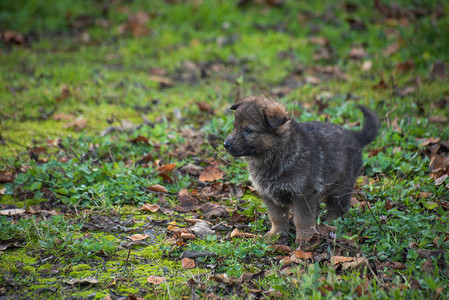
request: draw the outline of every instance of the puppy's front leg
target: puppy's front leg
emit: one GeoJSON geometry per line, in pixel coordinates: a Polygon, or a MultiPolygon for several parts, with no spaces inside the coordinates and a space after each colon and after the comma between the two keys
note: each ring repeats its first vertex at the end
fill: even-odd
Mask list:
{"type": "Polygon", "coordinates": [[[271,236],[283,233],[288,234],[289,228],[289,208],[285,206],[276,205],[271,199],[264,198],[264,203],[267,207],[267,208],[272,225],[271,230],[266,235],[271,236]]]}
{"type": "Polygon", "coordinates": [[[296,229],[296,237],[295,242],[299,245],[310,240],[317,233],[316,227],[317,205],[320,199],[314,199],[310,198],[308,199],[302,195],[298,195],[293,201],[293,206],[294,222],[296,229]]]}

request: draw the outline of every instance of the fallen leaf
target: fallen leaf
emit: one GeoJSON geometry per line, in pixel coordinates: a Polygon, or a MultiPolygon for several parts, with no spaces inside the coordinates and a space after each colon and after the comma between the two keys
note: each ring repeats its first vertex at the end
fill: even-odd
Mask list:
{"type": "Polygon", "coordinates": [[[399,51],[400,47],[399,43],[395,42],[395,43],[389,45],[384,49],[383,54],[385,56],[390,56],[395,53],[399,51]]]}
{"type": "Polygon", "coordinates": [[[407,87],[406,87],[402,89],[398,90],[397,94],[402,97],[408,96],[409,95],[415,92],[415,87],[413,86],[409,86],[407,87]]]}
{"type": "Polygon", "coordinates": [[[414,67],[414,62],[411,60],[409,60],[402,63],[398,63],[396,66],[396,69],[400,72],[407,72],[413,69],[414,67]]]}
{"type": "Polygon", "coordinates": [[[64,125],[63,124],[63,128],[71,128],[78,132],[85,128],[86,124],[87,124],[87,120],[83,118],[79,118],[75,120],[64,125]]]}
{"type": "Polygon", "coordinates": [[[147,189],[155,192],[168,193],[168,191],[164,186],[157,184],[155,185],[151,185],[153,186],[146,187],[147,189]]]}
{"type": "Polygon", "coordinates": [[[236,228],[231,232],[230,236],[232,237],[236,237],[253,238],[260,237],[260,235],[256,235],[251,233],[240,232],[238,228],[236,228]]]}
{"type": "Polygon", "coordinates": [[[189,231],[194,232],[198,237],[203,238],[204,238],[210,235],[214,235],[216,234],[214,230],[211,229],[208,223],[204,222],[197,222],[195,225],[189,228],[189,231]]]}
{"type": "Polygon", "coordinates": [[[294,253],[294,254],[297,258],[304,259],[312,259],[313,257],[312,252],[305,252],[300,250],[296,250],[294,253]]]}
{"type": "Polygon", "coordinates": [[[151,31],[147,26],[147,22],[148,23],[150,19],[150,15],[149,14],[145,12],[140,11],[135,13],[134,13],[129,16],[127,22],[126,22],[118,27],[118,31],[120,35],[124,33],[129,32],[135,37],[140,37],[148,35],[151,31]]]}
{"type": "Polygon", "coordinates": [[[25,213],[25,209],[5,209],[0,211],[0,215],[10,216],[14,216],[21,215],[25,213]]]}
{"type": "Polygon", "coordinates": [[[234,211],[231,216],[230,220],[228,221],[232,224],[245,223],[249,223],[253,218],[240,214],[236,211],[234,211]]]}
{"type": "Polygon", "coordinates": [[[446,79],[447,75],[445,69],[445,63],[442,61],[436,61],[433,66],[430,75],[430,79],[433,80],[437,79],[438,78],[442,80],[446,79]]]}
{"type": "Polygon", "coordinates": [[[170,87],[174,86],[174,81],[168,77],[155,75],[150,75],[149,78],[150,80],[158,83],[161,88],[170,87]]]}
{"type": "Polygon", "coordinates": [[[367,27],[364,22],[358,19],[350,18],[347,19],[347,20],[350,26],[351,30],[362,31],[366,31],[367,29],[367,27]]]}
{"type": "Polygon", "coordinates": [[[164,277],[154,275],[150,275],[147,279],[147,281],[151,284],[155,285],[159,285],[166,282],[166,278],[164,277]]]}
{"type": "Polygon", "coordinates": [[[12,182],[14,177],[14,173],[9,171],[0,171],[0,183],[5,183],[12,182]]]}
{"type": "Polygon", "coordinates": [[[81,284],[95,284],[99,283],[99,281],[96,277],[92,276],[90,277],[79,279],[64,280],[64,283],[66,283],[70,285],[81,284]]]}
{"type": "Polygon", "coordinates": [[[185,258],[183,257],[194,259],[202,257],[213,257],[217,256],[217,254],[213,252],[200,251],[184,250],[181,256],[181,257],[185,258]]]}
{"type": "Polygon", "coordinates": [[[6,31],[2,32],[1,37],[5,44],[8,44],[13,43],[18,45],[22,45],[25,43],[25,39],[23,35],[20,33],[15,31],[9,30],[4,30],[6,31]]]}
{"type": "Polygon", "coordinates": [[[374,90],[383,90],[387,89],[387,85],[383,79],[382,77],[379,82],[375,85],[373,87],[374,90]]]}
{"type": "Polygon", "coordinates": [[[208,113],[213,114],[213,109],[210,104],[209,104],[205,102],[196,102],[196,104],[198,107],[200,111],[208,113]]]}
{"type": "Polygon", "coordinates": [[[180,238],[182,238],[184,240],[191,240],[196,239],[196,236],[194,234],[182,232],[180,234],[180,238]]]}
{"type": "Polygon", "coordinates": [[[321,79],[315,76],[312,76],[310,75],[305,77],[305,82],[310,84],[312,85],[316,85],[321,83],[322,81],[321,79]]]}
{"type": "Polygon", "coordinates": [[[141,142],[146,144],[149,145],[149,139],[147,137],[141,136],[137,136],[137,137],[130,139],[128,139],[128,142],[136,143],[141,142]]]}
{"type": "Polygon", "coordinates": [[[362,46],[358,45],[353,45],[349,53],[349,57],[352,59],[361,59],[365,57],[366,56],[366,52],[364,48],[362,46]]]}
{"type": "Polygon", "coordinates": [[[269,246],[269,249],[273,252],[275,252],[283,254],[289,254],[291,252],[291,248],[289,246],[281,244],[277,244],[269,246]]]}
{"type": "Polygon", "coordinates": [[[160,206],[158,205],[151,204],[145,203],[147,204],[142,205],[140,209],[144,211],[157,212],[159,210],[160,206]]]}
{"type": "Polygon", "coordinates": [[[205,182],[215,181],[220,179],[223,178],[224,173],[215,165],[213,165],[204,169],[201,173],[199,177],[199,180],[205,182]]]}
{"type": "Polygon", "coordinates": [[[190,163],[180,168],[181,170],[182,171],[187,173],[191,175],[198,176],[199,176],[204,169],[203,167],[190,163]]]}
{"type": "Polygon", "coordinates": [[[208,224],[208,225],[212,225],[212,223],[206,220],[200,219],[185,218],[184,221],[188,222],[189,223],[195,224],[199,222],[204,222],[208,224]]]}
{"type": "Polygon", "coordinates": [[[335,256],[332,256],[330,259],[332,264],[334,265],[339,264],[346,262],[351,262],[355,260],[355,258],[353,257],[336,256],[335,256]]]}
{"type": "Polygon", "coordinates": [[[361,68],[363,70],[361,71],[369,72],[372,68],[373,64],[371,60],[366,60],[368,61],[364,61],[361,68]]]}
{"type": "Polygon", "coordinates": [[[325,37],[317,36],[311,36],[313,37],[309,37],[309,41],[312,45],[313,44],[324,46],[329,44],[329,39],[325,37]]]}
{"type": "Polygon", "coordinates": [[[185,269],[191,269],[195,268],[196,264],[195,266],[195,262],[194,260],[190,258],[184,257],[182,260],[182,268],[185,269]]]}
{"type": "Polygon", "coordinates": [[[431,116],[428,118],[429,122],[435,123],[446,124],[449,122],[448,117],[444,116],[440,116],[436,115],[435,116],[431,116]]]}
{"type": "Polygon", "coordinates": [[[224,217],[228,217],[229,213],[224,205],[212,203],[208,202],[200,206],[199,209],[203,212],[206,219],[210,219],[224,217]]]}
{"type": "Polygon", "coordinates": [[[359,256],[355,258],[354,259],[353,261],[343,262],[342,264],[343,270],[352,269],[357,269],[359,268],[368,266],[368,259],[365,257],[359,257],[359,256]]]}
{"type": "Polygon", "coordinates": [[[57,121],[67,121],[71,120],[75,118],[75,115],[71,114],[63,113],[58,113],[53,115],[53,119],[57,121]]]}
{"type": "Polygon", "coordinates": [[[442,139],[434,137],[428,137],[430,138],[426,138],[423,142],[420,143],[421,146],[427,146],[431,144],[435,144],[439,142],[442,139]]]}
{"type": "Polygon", "coordinates": [[[140,234],[134,234],[136,235],[128,236],[126,237],[130,239],[133,241],[140,241],[146,239],[151,236],[144,234],[146,235],[140,234]]]}
{"type": "Polygon", "coordinates": [[[61,91],[60,96],[59,96],[54,99],[58,102],[62,101],[66,99],[71,96],[71,93],[67,85],[63,84],[61,87],[61,91]]]}
{"type": "Polygon", "coordinates": [[[173,180],[171,176],[173,171],[176,166],[175,164],[165,164],[157,168],[160,178],[161,176],[164,180],[165,181],[171,183],[173,182],[173,180]]]}

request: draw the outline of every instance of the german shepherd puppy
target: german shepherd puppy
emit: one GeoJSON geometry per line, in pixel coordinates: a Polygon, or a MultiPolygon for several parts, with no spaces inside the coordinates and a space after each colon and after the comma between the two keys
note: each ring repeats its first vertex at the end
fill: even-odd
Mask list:
{"type": "Polygon", "coordinates": [[[380,124],[378,117],[373,111],[363,106],[359,106],[364,116],[363,128],[359,131],[351,131],[334,124],[315,121],[300,123],[291,119],[285,106],[279,102],[263,96],[250,96],[231,106],[231,110],[235,110],[234,128],[224,142],[224,146],[231,155],[244,158],[248,164],[250,179],[267,207],[272,225],[268,235],[288,233],[289,227],[289,210],[293,210],[294,222],[296,229],[296,243],[300,244],[310,240],[316,232],[316,220],[320,203],[325,200],[327,206],[327,221],[333,220],[345,214],[349,208],[354,184],[362,164],[362,148],[376,138],[380,124]]]}

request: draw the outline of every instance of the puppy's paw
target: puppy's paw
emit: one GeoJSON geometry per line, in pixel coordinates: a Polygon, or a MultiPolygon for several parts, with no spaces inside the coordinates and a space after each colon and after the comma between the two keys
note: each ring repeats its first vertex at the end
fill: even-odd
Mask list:
{"type": "Polygon", "coordinates": [[[271,230],[265,234],[265,236],[270,242],[274,242],[275,241],[280,244],[288,244],[288,234],[287,232],[279,231],[275,231],[271,230]]]}

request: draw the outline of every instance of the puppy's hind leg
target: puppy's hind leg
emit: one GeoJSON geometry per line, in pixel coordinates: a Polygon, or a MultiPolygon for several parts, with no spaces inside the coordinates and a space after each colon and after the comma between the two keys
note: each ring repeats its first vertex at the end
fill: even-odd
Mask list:
{"type": "Polygon", "coordinates": [[[341,190],[337,193],[329,196],[326,200],[327,208],[327,212],[326,221],[330,222],[342,216],[349,210],[350,204],[350,200],[352,193],[352,189],[346,188],[341,190]]]}

